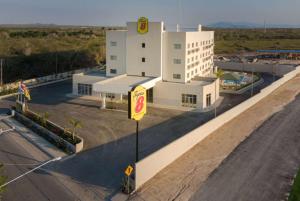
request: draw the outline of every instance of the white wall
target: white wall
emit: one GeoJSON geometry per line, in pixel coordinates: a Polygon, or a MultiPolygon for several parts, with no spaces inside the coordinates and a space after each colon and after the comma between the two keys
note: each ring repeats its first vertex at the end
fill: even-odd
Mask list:
{"type": "Polygon", "coordinates": [[[127,25],[128,32],[127,33],[127,41],[126,39],[127,51],[126,50],[127,59],[126,63],[127,69],[127,75],[134,75],[141,76],[144,71],[146,76],[155,77],[162,77],[162,42],[163,22],[149,22],[148,33],[142,34],[137,33],[137,22],[128,22],[127,25]],[[143,57],[145,57],[146,61],[145,63],[141,62],[143,57]],[[142,48],[142,43],[146,44],[146,48],[142,48]]]}
{"type": "Polygon", "coordinates": [[[107,76],[115,76],[123,74],[127,73],[126,72],[126,41],[127,31],[123,31],[117,30],[119,31],[107,31],[106,34],[106,61],[107,65],[106,70],[107,76]],[[111,74],[109,70],[114,69],[118,70],[116,74],[111,74]],[[117,60],[111,60],[111,55],[113,55],[117,56],[117,60]],[[111,42],[117,42],[116,46],[111,46],[111,42]]]}
{"type": "Polygon", "coordinates": [[[266,72],[273,73],[273,71],[276,75],[281,76],[295,69],[296,68],[291,65],[281,65],[263,64],[256,63],[252,64],[252,63],[247,64],[232,62],[215,62],[215,63],[219,68],[223,69],[234,70],[247,71],[251,72],[253,68],[254,72],[266,72]]]}
{"type": "Polygon", "coordinates": [[[164,81],[175,82],[185,83],[186,81],[185,75],[186,55],[186,43],[185,39],[186,37],[186,33],[184,32],[165,32],[164,35],[163,50],[164,48],[163,61],[163,79],[164,81]],[[173,74],[179,74],[181,75],[181,79],[175,79],[173,78],[173,74]],[[181,49],[174,49],[174,44],[181,44],[181,49]],[[174,64],[174,59],[181,59],[181,64],[174,64]]]}
{"type": "Polygon", "coordinates": [[[209,135],[225,124],[245,111],[267,96],[279,87],[297,75],[300,71],[300,67],[297,67],[297,69],[287,74],[282,78],[278,80],[271,85],[264,89],[258,94],[220,115],[216,118],[208,122],[194,130],[188,133],[184,136],[176,140],[145,158],[135,164],[135,188],[137,189],[141,187],[141,186],[167,166],[173,162],[209,135]]]}
{"type": "Polygon", "coordinates": [[[210,31],[205,31],[201,32],[187,32],[186,35],[186,47],[187,45],[186,54],[186,72],[190,76],[186,78],[187,81],[198,75],[204,77],[210,75],[213,67],[214,39],[214,32],[210,31]],[[204,59],[210,57],[210,59],[206,61],[204,61],[204,59]],[[198,63],[199,64],[195,65],[197,61],[198,63]],[[207,45],[206,42],[210,42],[207,45]],[[194,43],[194,47],[192,46],[194,43]],[[194,63],[194,67],[192,66],[194,63]],[[196,70],[197,68],[197,72],[196,74],[196,70]],[[210,48],[205,48],[208,47],[210,48]],[[204,56],[202,55],[205,54],[204,56]]]}
{"type": "Polygon", "coordinates": [[[92,84],[105,79],[107,78],[100,76],[96,76],[84,75],[84,73],[79,73],[81,74],[74,74],[73,77],[72,81],[73,81],[72,87],[73,87],[72,91],[74,95],[78,95],[78,83],[85,84],[92,84]]]}

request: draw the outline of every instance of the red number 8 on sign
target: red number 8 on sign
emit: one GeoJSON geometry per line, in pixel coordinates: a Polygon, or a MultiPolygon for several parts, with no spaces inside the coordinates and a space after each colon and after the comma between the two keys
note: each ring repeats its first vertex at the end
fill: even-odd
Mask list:
{"type": "Polygon", "coordinates": [[[140,96],[137,101],[135,109],[136,114],[137,113],[141,112],[144,106],[144,96],[140,96]]]}

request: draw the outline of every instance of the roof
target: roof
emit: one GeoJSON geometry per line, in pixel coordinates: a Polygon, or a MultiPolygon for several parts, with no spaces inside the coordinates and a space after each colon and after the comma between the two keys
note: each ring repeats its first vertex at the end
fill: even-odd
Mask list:
{"type": "Polygon", "coordinates": [[[258,53],[300,53],[300,50],[257,50],[258,53]]]}
{"type": "Polygon", "coordinates": [[[141,85],[145,87],[147,89],[153,87],[156,83],[158,81],[162,79],[160,78],[150,77],[134,76],[124,75],[106,79],[93,84],[93,90],[97,92],[109,93],[122,94],[127,94],[134,86],[141,85]]]}

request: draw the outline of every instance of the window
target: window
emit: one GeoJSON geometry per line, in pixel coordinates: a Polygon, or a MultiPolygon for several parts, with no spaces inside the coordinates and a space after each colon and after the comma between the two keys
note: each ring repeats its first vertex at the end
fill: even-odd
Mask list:
{"type": "Polygon", "coordinates": [[[193,105],[197,104],[197,96],[192,94],[182,94],[182,103],[185,105],[193,105]]]}
{"type": "Polygon", "coordinates": [[[194,43],[192,43],[192,48],[194,48],[194,43]]]}
{"type": "Polygon", "coordinates": [[[173,74],[173,79],[181,79],[181,74],[173,74]]]}
{"type": "Polygon", "coordinates": [[[117,72],[117,70],[115,69],[110,69],[110,73],[112,74],[116,74],[117,72]]]}
{"type": "Polygon", "coordinates": [[[207,107],[211,106],[211,94],[207,94],[206,97],[206,105],[207,107]]]}
{"type": "Polygon", "coordinates": [[[174,49],[181,49],[181,44],[174,44],[174,49]]]}
{"type": "Polygon", "coordinates": [[[173,62],[175,64],[181,64],[181,59],[174,59],[173,62]]]}
{"type": "Polygon", "coordinates": [[[188,44],[187,47],[190,48],[190,44],[188,44]]]}
{"type": "Polygon", "coordinates": [[[110,46],[117,46],[117,42],[113,41],[111,41],[110,44],[110,46]]]}
{"type": "Polygon", "coordinates": [[[187,78],[189,78],[189,73],[187,73],[187,78]]]}
{"type": "Polygon", "coordinates": [[[106,96],[106,98],[114,99],[115,98],[115,94],[111,93],[107,93],[106,96]]]}
{"type": "Polygon", "coordinates": [[[142,43],[142,48],[145,48],[146,47],[145,43],[142,43]]]}
{"type": "Polygon", "coordinates": [[[92,85],[88,84],[84,84],[78,83],[78,94],[81,95],[90,95],[91,97],[92,93],[92,85]]]}
{"type": "Polygon", "coordinates": [[[142,72],[142,76],[144,77],[145,76],[145,72],[142,72]]]}
{"type": "Polygon", "coordinates": [[[142,62],[145,62],[146,60],[144,56],[142,59],[142,62]]]}
{"type": "Polygon", "coordinates": [[[117,56],[115,55],[111,55],[110,58],[112,60],[117,60],[117,56]]]}

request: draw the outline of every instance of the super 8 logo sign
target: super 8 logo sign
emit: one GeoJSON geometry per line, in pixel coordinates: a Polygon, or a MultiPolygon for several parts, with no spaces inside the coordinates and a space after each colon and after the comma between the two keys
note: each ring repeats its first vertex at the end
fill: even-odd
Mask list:
{"type": "Polygon", "coordinates": [[[144,17],[140,17],[138,20],[137,27],[138,25],[137,29],[138,33],[143,34],[147,33],[148,31],[148,19],[144,17]]]}
{"type": "Polygon", "coordinates": [[[146,113],[147,107],[147,103],[146,90],[144,87],[140,86],[135,86],[128,94],[128,117],[129,119],[133,119],[137,121],[141,120],[146,113]]]}

